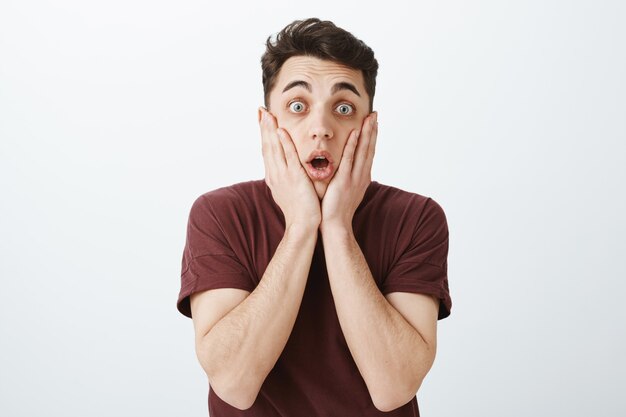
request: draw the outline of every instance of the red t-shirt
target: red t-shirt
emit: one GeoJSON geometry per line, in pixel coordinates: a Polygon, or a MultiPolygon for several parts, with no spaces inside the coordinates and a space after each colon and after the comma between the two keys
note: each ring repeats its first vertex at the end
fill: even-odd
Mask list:
{"type": "MultiPolygon", "coordinates": [[[[419,413],[416,397],[400,408],[384,413],[376,409],[348,348],[338,320],[326,270],[322,239],[319,235],[300,309],[288,342],[274,367],[267,377],[254,404],[250,409],[242,411],[224,402],[209,388],[209,415],[215,417],[254,416],[264,417],[323,416],[356,416],[417,417],[419,413]]],[[[236,184],[209,192],[199,197],[191,208],[182,263],[182,283],[177,306],[182,314],[191,317],[189,297],[192,293],[219,288],[237,288],[252,292],[258,284],[285,231],[284,216],[263,179],[236,184]]],[[[440,299],[439,320],[448,317],[451,307],[447,276],[448,232],[446,217],[441,207],[433,199],[374,182],[369,186],[353,218],[353,231],[379,289],[384,294],[398,291],[434,295],[440,299]]]]}

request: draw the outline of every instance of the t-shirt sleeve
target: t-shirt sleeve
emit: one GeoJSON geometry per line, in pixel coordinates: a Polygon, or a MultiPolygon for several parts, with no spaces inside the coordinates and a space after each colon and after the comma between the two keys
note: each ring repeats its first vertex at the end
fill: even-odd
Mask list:
{"type": "Polygon", "coordinates": [[[440,301],[438,319],[443,319],[450,315],[451,309],[451,299],[448,286],[447,267],[447,262],[449,235],[446,217],[444,212],[440,205],[429,197],[420,212],[416,210],[418,217],[413,223],[407,222],[409,227],[404,228],[398,239],[398,248],[402,248],[402,252],[392,266],[382,285],[381,292],[385,294],[396,292],[404,292],[421,293],[436,296],[440,301]]]}
{"type": "Polygon", "coordinates": [[[189,297],[193,293],[211,289],[224,288],[234,288],[253,291],[255,286],[251,278],[250,271],[246,268],[229,243],[229,238],[233,239],[232,223],[228,218],[232,209],[224,197],[218,193],[212,192],[200,196],[192,206],[188,220],[186,240],[182,258],[181,279],[181,287],[177,303],[178,312],[192,318],[189,297]]]}

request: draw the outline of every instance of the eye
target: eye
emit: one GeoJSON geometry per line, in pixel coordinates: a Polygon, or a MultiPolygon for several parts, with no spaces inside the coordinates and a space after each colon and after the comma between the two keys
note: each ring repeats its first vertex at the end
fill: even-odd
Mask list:
{"type": "Polygon", "coordinates": [[[290,111],[294,112],[295,113],[300,113],[304,111],[305,109],[305,104],[299,101],[294,101],[290,103],[289,106],[290,111]]]}
{"type": "Polygon", "coordinates": [[[344,115],[349,115],[353,113],[354,111],[354,109],[352,105],[344,103],[345,104],[340,104],[340,105],[336,107],[336,110],[339,114],[344,115]]]}

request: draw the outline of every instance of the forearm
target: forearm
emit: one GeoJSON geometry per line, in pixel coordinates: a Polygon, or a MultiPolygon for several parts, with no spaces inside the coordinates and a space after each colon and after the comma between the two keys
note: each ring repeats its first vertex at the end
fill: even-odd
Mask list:
{"type": "Polygon", "coordinates": [[[266,377],[277,361],[290,335],[300,306],[308,275],[317,237],[317,230],[306,227],[292,227],[287,230],[256,289],[242,302],[219,321],[203,339],[203,349],[207,363],[206,370],[213,387],[219,386],[221,396],[235,398],[245,407],[251,405],[266,377]]]}
{"type": "Polygon", "coordinates": [[[432,365],[434,358],[434,346],[429,346],[420,335],[385,298],[376,285],[368,265],[358,244],[351,231],[344,228],[322,229],[326,262],[330,284],[340,324],[353,358],[366,384],[374,402],[379,409],[392,409],[408,401],[417,391],[422,380],[432,365]]]}

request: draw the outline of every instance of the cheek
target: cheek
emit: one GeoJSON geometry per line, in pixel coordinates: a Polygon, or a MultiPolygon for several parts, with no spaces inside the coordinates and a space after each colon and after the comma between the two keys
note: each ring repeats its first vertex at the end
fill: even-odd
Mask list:
{"type": "Polygon", "coordinates": [[[293,141],[296,142],[298,138],[302,137],[302,124],[298,122],[297,118],[290,117],[281,113],[277,113],[279,114],[274,114],[277,121],[278,127],[285,129],[289,134],[293,141]]]}
{"type": "Polygon", "coordinates": [[[341,142],[345,145],[352,131],[361,129],[362,125],[361,121],[359,120],[360,121],[356,121],[353,123],[347,124],[343,126],[342,127],[339,137],[341,142]]]}
{"type": "Polygon", "coordinates": [[[306,157],[305,152],[311,152],[306,150],[305,142],[303,133],[301,128],[297,124],[291,123],[287,121],[282,122],[278,119],[278,126],[286,130],[291,140],[295,147],[299,157],[301,160],[306,157]]]}
{"type": "Polygon", "coordinates": [[[278,126],[286,130],[292,136],[297,133],[297,129],[298,127],[293,118],[283,112],[277,112],[273,113],[276,118],[278,126]]]}
{"type": "Polygon", "coordinates": [[[300,160],[305,160],[313,149],[310,144],[306,141],[301,139],[303,137],[296,135],[291,137],[300,160]]]}

